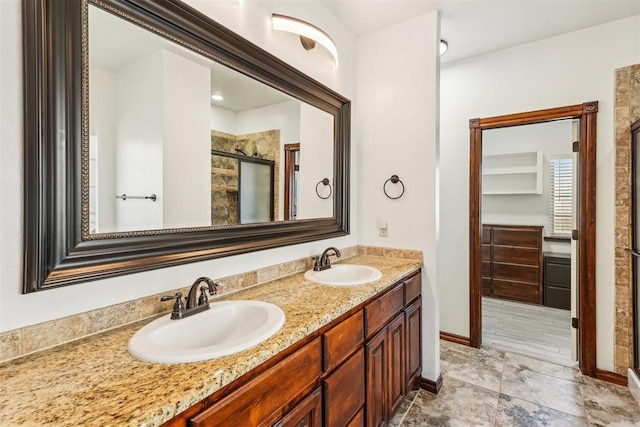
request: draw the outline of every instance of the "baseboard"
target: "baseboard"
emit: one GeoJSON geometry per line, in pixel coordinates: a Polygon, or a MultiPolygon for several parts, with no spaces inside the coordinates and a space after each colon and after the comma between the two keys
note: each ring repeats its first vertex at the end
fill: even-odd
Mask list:
{"type": "Polygon", "coordinates": [[[597,369],[596,372],[596,379],[597,379],[623,386],[628,386],[628,381],[627,377],[613,372],[597,369]]]}
{"type": "Polygon", "coordinates": [[[423,377],[420,378],[420,388],[435,395],[437,395],[442,387],[443,381],[442,375],[440,375],[435,382],[427,379],[423,377]]]}
{"type": "Polygon", "coordinates": [[[440,339],[451,342],[467,346],[470,346],[470,340],[469,338],[454,334],[446,332],[440,331],[440,339]]]}

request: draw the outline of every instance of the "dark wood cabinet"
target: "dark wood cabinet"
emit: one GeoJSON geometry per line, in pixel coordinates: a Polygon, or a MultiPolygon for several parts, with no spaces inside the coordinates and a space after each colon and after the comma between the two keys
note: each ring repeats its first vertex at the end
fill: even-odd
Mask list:
{"type": "Polygon", "coordinates": [[[571,255],[562,253],[549,253],[544,253],[544,305],[550,307],[570,310],[571,306],[571,255]]]}
{"type": "Polygon", "coordinates": [[[406,345],[406,361],[405,365],[406,375],[406,392],[419,388],[421,373],[422,351],[421,341],[422,331],[422,300],[418,298],[406,308],[405,313],[406,345]]]}
{"type": "Polygon", "coordinates": [[[421,275],[419,271],[370,299],[319,330],[308,338],[205,399],[164,424],[164,426],[189,426],[196,427],[215,426],[238,425],[274,427],[317,427],[321,426],[342,427],[386,426],[402,403],[407,391],[419,387],[421,371],[421,275]]]}
{"type": "Polygon", "coordinates": [[[366,347],[366,424],[368,427],[373,426],[385,426],[388,418],[387,411],[388,407],[386,398],[387,388],[388,350],[387,330],[383,329],[367,342],[366,347]]]}
{"type": "Polygon", "coordinates": [[[288,406],[306,391],[312,389],[318,378],[322,373],[322,364],[320,339],[316,338],[295,353],[281,361],[263,374],[245,384],[233,393],[189,419],[188,425],[192,427],[203,427],[228,426],[229,420],[234,420],[235,425],[270,425],[279,418],[278,413],[288,406]]]}
{"type": "Polygon", "coordinates": [[[272,425],[274,427],[323,427],[322,412],[323,404],[321,388],[317,388],[315,391],[295,407],[281,420],[272,425]]]}
{"type": "Polygon", "coordinates": [[[482,295],[486,296],[535,304],[543,304],[542,226],[502,225],[484,224],[482,236],[482,295]]]}
{"type": "Polygon", "coordinates": [[[420,293],[421,285],[421,275],[417,274],[404,281],[386,295],[369,305],[365,306],[367,337],[375,331],[375,335],[366,342],[366,413],[366,426],[386,426],[396,413],[408,391],[419,387],[421,372],[421,320],[422,322],[420,293]],[[386,326],[379,329],[380,325],[386,326]]]}
{"type": "Polygon", "coordinates": [[[406,378],[405,375],[406,352],[405,317],[404,313],[400,313],[387,327],[387,334],[389,357],[387,374],[388,378],[387,389],[387,405],[389,409],[388,419],[390,420],[397,411],[402,403],[405,395],[406,378]]]}
{"type": "Polygon", "coordinates": [[[326,408],[325,413],[326,425],[331,426],[345,426],[357,413],[362,407],[365,402],[365,381],[364,374],[365,370],[364,359],[364,349],[360,348],[357,352],[323,381],[324,385],[326,408]]]}

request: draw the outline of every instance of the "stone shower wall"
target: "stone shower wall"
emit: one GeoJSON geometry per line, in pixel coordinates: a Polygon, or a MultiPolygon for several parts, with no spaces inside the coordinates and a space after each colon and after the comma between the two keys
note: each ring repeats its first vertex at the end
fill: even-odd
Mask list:
{"type": "MultiPolygon", "coordinates": [[[[255,155],[260,158],[274,161],[274,220],[279,222],[279,177],[280,155],[280,130],[271,130],[242,135],[234,135],[214,130],[211,130],[211,148],[214,150],[237,154],[236,147],[240,149],[250,156],[255,155]]],[[[211,185],[212,197],[211,216],[213,225],[238,224],[238,170],[239,164],[236,160],[219,156],[212,156],[211,165],[211,185]]]]}
{"type": "Polygon", "coordinates": [[[632,212],[631,185],[631,138],[630,125],[640,118],[640,64],[616,69],[615,108],[614,116],[615,122],[615,238],[615,297],[614,301],[615,313],[614,324],[615,328],[614,345],[614,371],[621,375],[627,376],[627,369],[633,366],[633,303],[632,280],[632,261],[630,253],[624,249],[632,246],[631,216],[632,212]]]}

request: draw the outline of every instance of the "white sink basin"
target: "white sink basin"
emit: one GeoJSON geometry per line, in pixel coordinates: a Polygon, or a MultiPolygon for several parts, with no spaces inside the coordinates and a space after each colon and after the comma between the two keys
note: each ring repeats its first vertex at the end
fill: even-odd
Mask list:
{"type": "Polygon", "coordinates": [[[377,268],[362,265],[350,264],[337,264],[328,269],[321,271],[307,270],[304,275],[305,279],[318,284],[338,286],[349,286],[360,285],[376,281],[382,277],[382,273],[377,268]]]}
{"type": "Polygon", "coordinates": [[[221,357],[242,351],[260,343],[276,333],[284,325],[285,314],[277,305],[261,301],[243,300],[227,301],[213,302],[209,310],[178,320],[171,320],[169,314],[148,324],[135,333],[128,345],[128,351],[136,358],[148,362],[171,363],[181,363],[201,361],[221,357]]]}

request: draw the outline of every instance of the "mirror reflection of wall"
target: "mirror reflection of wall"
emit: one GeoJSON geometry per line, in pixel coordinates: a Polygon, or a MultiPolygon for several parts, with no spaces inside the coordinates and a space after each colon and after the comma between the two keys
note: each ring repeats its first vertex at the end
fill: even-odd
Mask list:
{"type": "Polygon", "coordinates": [[[332,115],[295,99],[273,88],[197,54],[93,5],[89,6],[89,129],[92,151],[90,162],[90,233],[103,233],[240,224],[255,222],[284,220],[284,145],[294,143],[301,143],[299,185],[301,197],[296,197],[297,218],[309,219],[334,216],[332,200],[317,203],[314,187],[319,177],[333,176],[334,123],[332,115]],[[224,221],[213,219],[217,201],[223,200],[215,191],[211,150],[230,151],[213,145],[216,132],[234,137],[232,153],[237,148],[249,156],[273,162],[274,179],[269,192],[265,192],[264,173],[257,175],[254,189],[245,181],[245,206],[263,206],[264,202],[248,199],[269,193],[271,209],[259,215],[238,216],[233,223],[228,215],[224,221]],[[115,197],[126,193],[127,199],[115,197]],[[155,201],[144,197],[156,195],[155,201]]]}
{"type": "MultiPolygon", "coordinates": [[[[568,214],[569,232],[572,212],[571,189],[569,185],[569,201],[566,193],[558,193],[559,178],[562,172],[562,190],[567,190],[563,183],[572,183],[572,143],[574,139],[574,125],[571,119],[551,122],[487,130],[483,132],[483,181],[482,222],[489,224],[538,225],[544,226],[543,235],[548,236],[568,231],[558,227],[558,224],[566,224],[568,214]],[[552,168],[555,164],[556,180],[555,201],[552,195],[552,168]],[[556,229],[554,233],[552,214],[555,205],[556,229]]],[[[545,251],[570,253],[570,243],[552,242],[546,241],[543,246],[545,251]]]]}

